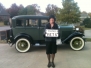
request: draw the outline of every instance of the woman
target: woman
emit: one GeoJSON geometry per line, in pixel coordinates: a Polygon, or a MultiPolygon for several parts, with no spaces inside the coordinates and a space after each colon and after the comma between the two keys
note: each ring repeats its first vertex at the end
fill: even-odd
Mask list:
{"type": "MultiPolygon", "coordinates": [[[[45,36],[46,32],[44,30],[44,34],[46,45],[46,52],[48,60],[48,65],[46,66],[50,67],[53,66],[51,67],[55,67],[54,61],[55,55],[56,51],[57,53],[57,48],[56,41],[57,37],[47,37],[45,36]],[[52,61],[50,61],[51,59],[52,57],[52,61]]],[[[50,17],[49,15],[49,23],[46,25],[45,30],[48,29],[57,29],[58,31],[58,25],[55,23],[56,19],[52,14],[50,17]]]]}

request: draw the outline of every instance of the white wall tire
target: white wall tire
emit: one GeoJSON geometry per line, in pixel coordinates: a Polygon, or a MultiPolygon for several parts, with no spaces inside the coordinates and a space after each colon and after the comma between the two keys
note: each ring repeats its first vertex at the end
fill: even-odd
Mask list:
{"type": "Polygon", "coordinates": [[[23,53],[27,52],[28,50],[29,52],[30,47],[30,43],[28,39],[24,38],[21,38],[16,41],[16,45],[15,46],[17,51],[23,53]]]}
{"type": "Polygon", "coordinates": [[[84,48],[85,44],[84,40],[80,37],[76,37],[72,38],[70,42],[70,46],[73,50],[78,51],[84,48]]]}

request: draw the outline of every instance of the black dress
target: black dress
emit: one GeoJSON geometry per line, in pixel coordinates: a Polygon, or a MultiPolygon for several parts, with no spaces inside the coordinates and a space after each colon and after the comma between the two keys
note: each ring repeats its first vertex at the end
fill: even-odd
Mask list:
{"type": "MultiPolygon", "coordinates": [[[[57,53],[57,49],[56,40],[58,38],[54,37],[45,37],[45,32],[44,30],[44,34],[46,45],[46,54],[53,54],[57,53]]],[[[54,29],[58,29],[58,26],[55,22],[54,25],[52,28],[51,27],[50,23],[48,23],[45,28],[46,29],[54,29]]]]}

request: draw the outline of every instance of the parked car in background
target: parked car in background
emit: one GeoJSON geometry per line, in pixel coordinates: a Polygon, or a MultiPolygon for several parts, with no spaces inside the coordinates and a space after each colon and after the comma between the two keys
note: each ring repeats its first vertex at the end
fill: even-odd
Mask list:
{"type": "MultiPolygon", "coordinates": [[[[19,15],[21,16],[16,16],[12,18],[11,23],[11,29],[9,30],[7,30],[7,42],[11,44],[11,46],[15,44],[16,50],[20,52],[25,52],[29,51],[30,48],[31,50],[31,46],[46,46],[44,45],[45,43],[45,39],[44,41],[43,33],[45,26],[48,22],[48,16],[41,16],[25,15],[19,15]]],[[[60,39],[61,37],[62,44],[69,44],[72,49],[77,51],[83,49],[85,45],[85,42],[83,36],[84,38],[84,34],[80,32],[79,33],[79,28],[74,28],[76,27],[72,25],[68,26],[63,26],[59,25],[60,39]]]]}

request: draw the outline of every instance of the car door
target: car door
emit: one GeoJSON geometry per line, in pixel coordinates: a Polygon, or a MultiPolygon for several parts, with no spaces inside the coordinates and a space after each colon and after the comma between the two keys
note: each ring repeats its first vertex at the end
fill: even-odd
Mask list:
{"type": "Polygon", "coordinates": [[[44,39],[43,35],[44,29],[47,23],[48,23],[48,19],[40,19],[40,29],[39,36],[41,41],[44,41],[44,39]]]}
{"type": "Polygon", "coordinates": [[[25,20],[23,19],[16,19],[15,22],[14,26],[16,27],[12,28],[14,37],[21,33],[25,33],[25,22],[24,24],[25,20]]]}
{"type": "Polygon", "coordinates": [[[38,41],[39,39],[39,19],[27,19],[26,22],[26,33],[32,37],[34,41],[38,41]]]}

